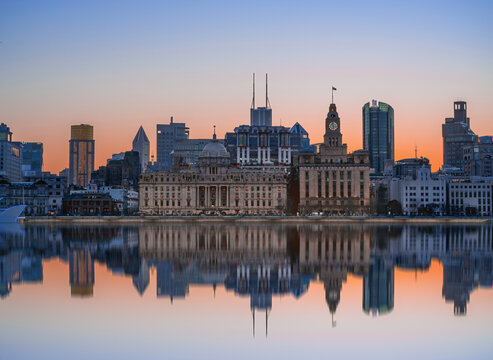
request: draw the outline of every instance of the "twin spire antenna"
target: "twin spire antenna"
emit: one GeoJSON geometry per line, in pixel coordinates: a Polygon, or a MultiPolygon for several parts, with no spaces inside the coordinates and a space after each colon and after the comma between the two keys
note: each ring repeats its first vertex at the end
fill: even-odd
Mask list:
{"type": "MultiPolygon", "coordinates": [[[[270,102],[268,98],[268,75],[266,72],[266,89],[265,106],[266,108],[270,108],[270,102]]],[[[253,96],[251,108],[254,109],[255,109],[255,73],[253,73],[253,96]]]]}

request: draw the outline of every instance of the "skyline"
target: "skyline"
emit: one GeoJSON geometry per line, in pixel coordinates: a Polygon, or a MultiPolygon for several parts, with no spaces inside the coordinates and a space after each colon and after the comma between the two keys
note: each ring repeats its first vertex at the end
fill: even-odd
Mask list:
{"type": "MultiPolygon", "coordinates": [[[[362,106],[373,99],[391,104],[395,111],[395,159],[414,157],[415,145],[419,155],[429,158],[435,171],[442,163],[441,123],[453,115],[453,101],[467,100],[471,127],[478,135],[492,135],[493,110],[488,102],[493,91],[493,54],[491,17],[493,5],[485,1],[476,1],[466,9],[458,2],[417,2],[405,4],[355,2],[351,4],[310,2],[312,6],[300,7],[294,3],[230,4],[226,2],[178,4],[151,2],[145,8],[129,1],[88,2],[84,3],[28,2],[31,6],[7,1],[0,4],[0,75],[4,80],[0,86],[0,117],[12,130],[15,141],[39,141],[44,143],[44,171],[57,172],[68,167],[68,143],[71,125],[86,123],[94,126],[96,145],[95,167],[103,166],[111,154],[131,149],[132,140],[142,124],[151,141],[151,154],[155,154],[156,123],[168,123],[170,116],[190,127],[190,138],[210,138],[215,124],[219,137],[239,125],[248,124],[251,99],[251,73],[269,73],[269,98],[273,111],[273,124],[291,126],[298,121],[308,132],[312,143],[321,143],[325,116],[328,110],[331,86],[336,86],[335,100],[341,119],[341,131],[350,151],[362,148],[362,106]],[[118,135],[112,135],[118,125],[118,135]]],[[[260,81],[257,85],[257,98],[263,99],[264,92],[260,81]]]]}

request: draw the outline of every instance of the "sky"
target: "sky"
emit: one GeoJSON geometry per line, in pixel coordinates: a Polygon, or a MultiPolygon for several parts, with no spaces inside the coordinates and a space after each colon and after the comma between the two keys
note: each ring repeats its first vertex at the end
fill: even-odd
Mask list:
{"type": "Polygon", "coordinates": [[[131,149],[131,142],[141,124],[151,141],[151,154],[155,154],[156,123],[168,123],[170,117],[189,126],[191,138],[211,138],[214,124],[220,136],[236,126],[249,123],[252,72],[257,74],[257,106],[265,98],[263,75],[269,73],[269,98],[273,111],[273,123],[289,126],[299,121],[309,133],[312,143],[323,142],[324,122],[330,101],[330,88],[336,86],[335,99],[341,120],[343,139],[350,151],[362,148],[362,106],[373,98],[391,104],[395,113],[395,159],[413,157],[416,146],[418,155],[428,157],[436,170],[442,163],[441,123],[453,114],[453,101],[467,100],[471,127],[479,135],[493,135],[493,108],[490,104],[493,91],[493,2],[489,1],[309,1],[146,1],[112,0],[102,1],[0,0],[0,121],[9,125],[15,141],[39,141],[44,143],[44,171],[58,172],[68,166],[68,144],[71,125],[83,123],[93,124],[96,143],[96,167],[104,165],[111,154],[131,149]]]}

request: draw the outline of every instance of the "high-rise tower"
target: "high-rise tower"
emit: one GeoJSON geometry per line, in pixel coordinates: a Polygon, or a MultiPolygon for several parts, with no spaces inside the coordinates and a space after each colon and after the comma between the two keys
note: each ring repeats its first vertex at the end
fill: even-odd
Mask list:
{"type": "Polygon", "coordinates": [[[132,150],[139,152],[139,156],[141,168],[142,173],[145,169],[145,167],[149,163],[150,148],[150,142],[142,126],[141,125],[132,143],[132,150]]]}
{"type": "Polygon", "coordinates": [[[68,183],[85,187],[91,182],[91,174],[94,168],[95,142],[93,136],[93,125],[82,124],[80,125],[71,125],[71,138],[69,142],[69,176],[68,183]]]}
{"type": "Polygon", "coordinates": [[[454,104],[454,118],[445,118],[445,124],[442,124],[443,148],[443,164],[459,168],[464,169],[463,153],[463,149],[478,142],[478,136],[470,129],[470,120],[467,116],[467,103],[464,101],[456,101],[454,104]]]}
{"type": "Polygon", "coordinates": [[[376,174],[381,174],[384,170],[384,165],[386,160],[394,160],[394,111],[391,106],[383,102],[373,100],[364,105],[362,110],[363,122],[363,146],[364,150],[368,151],[370,156],[370,163],[376,174]]]}

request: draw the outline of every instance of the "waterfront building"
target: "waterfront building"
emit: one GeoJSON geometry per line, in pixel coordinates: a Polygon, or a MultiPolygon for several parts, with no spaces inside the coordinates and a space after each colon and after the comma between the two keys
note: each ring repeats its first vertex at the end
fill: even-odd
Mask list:
{"type": "Polygon", "coordinates": [[[135,151],[139,153],[139,157],[141,166],[141,172],[144,172],[149,162],[150,156],[150,142],[142,126],[141,125],[132,143],[132,151],[135,151]]]}
{"type": "Polygon", "coordinates": [[[48,200],[47,213],[42,215],[57,214],[61,214],[62,210],[62,202],[63,198],[66,194],[67,190],[67,177],[49,173],[50,172],[43,172],[37,175],[24,177],[24,181],[28,183],[35,183],[41,181],[47,184],[48,188],[48,200]]]}
{"type": "Polygon", "coordinates": [[[9,181],[15,182],[16,181],[21,181],[22,177],[22,143],[12,141],[12,133],[7,125],[1,122],[0,127],[0,176],[4,177],[9,181]]]}
{"type": "Polygon", "coordinates": [[[22,168],[23,176],[30,176],[34,175],[41,174],[42,170],[43,162],[43,143],[37,142],[24,142],[22,145],[22,168]]]}
{"type": "Polygon", "coordinates": [[[109,215],[114,215],[118,214],[118,208],[112,197],[106,193],[99,193],[85,192],[83,193],[73,193],[63,198],[63,209],[62,211],[64,215],[77,215],[86,216],[109,215]]]}
{"type": "Polygon", "coordinates": [[[412,216],[419,215],[446,215],[446,207],[447,196],[446,180],[442,177],[433,177],[429,168],[425,163],[416,171],[416,177],[410,176],[405,176],[401,178],[393,178],[390,188],[390,200],[395,200],[399,201],[402,207],[402,211],[404,215],[412,216]]]}
{"type": "Polygon", "coordinates": [[[448,190],[447,205],[448,211],[451,215],[462,216],[492,216],[493,214],[492,210],[493,178],[469,177],[471,178],[449,178],[447,182],[448,190]]]}
{"type": "Polygon", "coordinates": [[[373,100],[364,105],[362,110],[363,116],[363,149],[369,152],[370,163],[376,174],[379,175],[383,173],[386,160],[394,160],[394,111],[391,106],[383,102],[373,100]]]}
{"type": "Polygon", "coordinates": [[[28,216],[35,216],[48,215],[50,211],[55,207],[50,204],[50,199],[53,200],[50,196],[50,190],[48,184],[42,180],[38,180],[34,182],[9,182],[3,178],[0,182],[0,208],[6,208],[18,205],[26,205],[23,215],[28,216]]]}
{"type": "Polygon", "coordinates": [[[352,153],[347,153],[347,145],[342,143],[341,123],[335,104],[331,103],[325,121],[325,128],[324,143],[320,145],[318,153],[299,153],[299,211],[304,214],[315,212],[330,214],[365,214],[370,213],[370,180],[369,175],[371,171],[368,152],[363,150],[358,150],[352,153]]]}
{"type": "Polygon", "coordinates": [[[464,146],[463,149],[463,158],[464,174],[470,176],[493,176],[493,164],[492,160],[493,156],[493,136],[479,136],[478,142],[464,146]]]}
{"type": "Polygon", "coordinates": [[[213,140],[206,145],[199,156],[199,163],[196,169],[179,169],[172,171],[158,171],[142,174],[139,183],[140,202],[139,209],[141,213],[158,215],[177,214],[188,215],[211,214],[284,214],[287,210],[287,192],[288,176],[287,169],[279,167],[237,167],[231,165],[230,156],[225,147],[216,138],[215,133],[213,140]]]}
{"type": "Polygon", "coordinates": [[[71,138],[69,142],[69,179],[68,183],[80,186],[86,186],[90,183],[92,171],[94,170],[95,142],[93,135],[93,126],[85,124],[79,125],[71,125],[71,138]]]}
{"type": "Polygon", "coordinates": [[[443,164],[456,167],[464,170],[464,159],[463,149],[477,143],[478,141],[478,136],[470,129],[470,120],[467,116],[467,103],[464,101],[456,101],[454,104],[454,118],[445,118],[445,124],[442,124],[443,148],[443,164]]]}
{"type": "Polygon", "coordinates": [[[173,117],[171,117],[169,124],[157,124],[156,145],[156,152],[158,167],[164,170],[171,170],[173,162],[173,151],[176,142],[187,140],[189,137],[189,129],[185,123],[177,123],[173,121],[173,117]]]}

